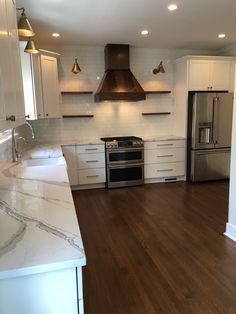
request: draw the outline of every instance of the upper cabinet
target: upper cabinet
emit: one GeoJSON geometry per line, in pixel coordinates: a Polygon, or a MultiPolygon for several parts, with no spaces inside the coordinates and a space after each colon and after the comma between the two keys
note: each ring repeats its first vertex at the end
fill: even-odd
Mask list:
{"type": "Polygon", "coordinates": [[[174,81],[173,96],[174,101],[173,108],[173,134],[185,137],[187,136],[187,126],[188,104],[188,99],[189,91],[205,91],[209,92],[218,91],[225,91],[234,92],[234,83],[235,57],[213,56],[186,56],[176,60],[174,63],[174,81]]]}
{"type": "Polygon", "coordinates": [[[226,90],[230,89],[231,65],[231,61],[214,59],[212,60],[206,60],[202,59],[198,60],[193,60],[189,59],[189,91],[199,91],[226,90]]]}
{"type": "Polygon", "coordinates": [[[17,30],[16,9],[14,2],[11,0],[0,0],[0,76],[0,132],[20,125],[25,123],[24,99],[23,94],[23,89],[20,56],[18,36],[17,30]]]}
{"type": "Polygon", "coordinates": [[[28,119],[32,120],[44,118],[56,118],[60,117],[60,98],[58,76],[58,72],[57,57],[54,56],[58,54],[47,52],[44,55],[43,51],[36,55],[29,55],[24,53],[24,50],[22,46],[21,51],[21,56],[23,79],[24,86],[25,100],[26,115],[28,119]]]}
{"type": "Polygon", "coordinates": [[[59,97],[59,88],[58,77],[57,58],[51,56],[43,55],[41,53],[40,58],[41,67],[42,89],[43,103],[44,109],[44,113],[45,117],[52,118],[56,118],[60,116],[59,97]]]}

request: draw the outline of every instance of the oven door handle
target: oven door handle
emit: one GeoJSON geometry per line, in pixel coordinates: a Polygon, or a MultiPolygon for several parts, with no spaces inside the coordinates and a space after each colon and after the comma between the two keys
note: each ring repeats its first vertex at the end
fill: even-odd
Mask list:
{"type": "Polygon", "coordinates": [[[108,169],[117,169],[128,168],[139,167],[143,167],[144,165],[144,163],[134,163],[130,164],[119,164],[113,165],[115,164],[109,165],[111,164],[107,165],[108,167],[108,169]]]}
{"type": "Polygon", "coordinates": [[[144,147],[142,146],[143,147],[127,148],[115,148],[109,149],[108,147],[107,152],[110,153],[115,153],[130,152],[140,152],[138,151],[142,152],[144,151],[144,147]]]}

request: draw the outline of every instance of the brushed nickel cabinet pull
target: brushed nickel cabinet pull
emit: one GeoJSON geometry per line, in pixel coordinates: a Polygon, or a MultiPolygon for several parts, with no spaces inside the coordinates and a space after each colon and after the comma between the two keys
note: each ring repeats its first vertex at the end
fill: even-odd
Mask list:
{"type": "Polygon", "coordinates": [[[171,143],[169,144],[157,144],[157,146],[173,146],[175,144],[171,143]]]}
{"type": "Polygon", "coordinates": [[[86,161],[86,163],[91,163],[98,162],[98,160],[90,160],[86,161]]]}
{"type": "Polygon", "coordinates": [[[87,148],[84,150],[89,151],[94,151],[99,149],[97,148],[87,148]]]}
{"type": "Polygon", "coordinates": [[[172,154],[168,154],[170,155],[157,155],[157,157],[173,157],[175,155],[172,154]]]}
{"type": "Polygon", "coordinates": [[[173,171],[173,169],[169,168],[171,169],[167,169],[157,170],[157,172],[162,172],[173,171]]]}
{"type": "Polygon", "coordinates": [[[90,175],[85,177],[89,178],[95,178],[100,176],[98,175],[90,175]]]}

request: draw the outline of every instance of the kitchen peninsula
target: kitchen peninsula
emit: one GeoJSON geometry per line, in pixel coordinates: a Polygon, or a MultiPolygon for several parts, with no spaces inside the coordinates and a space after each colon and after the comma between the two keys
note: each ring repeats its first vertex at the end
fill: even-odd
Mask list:
{"type": "MultiPolygon", "coordinates": [[[[27,166],[23,163],[8,163],[1,167],[0,180],[0,276],[0,313],[38,314],[42,313],[46,314],[53,313],[83,313],[82,272],[82,267],[87,263],[69,184],[66,168],[66,164],[45,166],[27,166]]],[[[46,150],[39,157],[51,157],[63,159],[61,149],[58,145],[56,149],[46,150]]]]}

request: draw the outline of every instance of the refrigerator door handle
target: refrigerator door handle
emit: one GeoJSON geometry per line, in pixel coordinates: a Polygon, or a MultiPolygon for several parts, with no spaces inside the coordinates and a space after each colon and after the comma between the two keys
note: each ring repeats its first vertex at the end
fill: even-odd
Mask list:
{"type": "Polygon", "coordinates": [[[213,106],[212,121],[212,143],[215,144],[217,143],[216,136],[215,138],[217,131],[216,127],[217,123],[215,119],[216,119],[216,116],[217,106],[219,99],[220,98],[216,97],[213,100],[213,106]]]}

